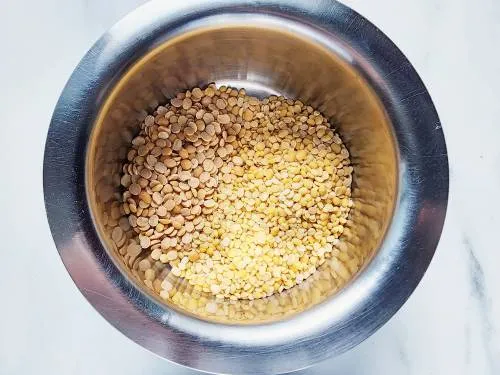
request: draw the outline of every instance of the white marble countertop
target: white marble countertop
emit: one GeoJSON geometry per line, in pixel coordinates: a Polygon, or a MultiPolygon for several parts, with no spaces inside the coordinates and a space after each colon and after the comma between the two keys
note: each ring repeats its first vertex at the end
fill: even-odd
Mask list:
{"type": "MultiPolygon", "coordinates": [[[[500,247],[497,236],[500,226],[500,110],[498,91],[500,84],[499,48],[500,32],[500,3],[493,0],[348,0],[348,4],[380,27],[405,53],[421,75],[434,100],[442,121],[448,147],[451,172],[450,199],[446,224],[435,258],[419,287],[400,311],[374,335],[350,352],[306,370],[300,374],[399,375],[450,374],[498,375],[500,370],[500,247]]],[[[2,256],[5,266],[0,273],[1,308],[0,313],[0,374],[18,375],[33,374],[195,374],[159,358],[127,339],[110,325],[91,307],[77,290],[62,264],[53,243],[45,216],[42,189],[42,162],[45,138],[52,111],[62,88],[80,58],[104,30],[143,1],[139,0],[1,0],[0,5],[1,52],[0,57],[0,158],[2,165],[0,192],[2,256]]]]}

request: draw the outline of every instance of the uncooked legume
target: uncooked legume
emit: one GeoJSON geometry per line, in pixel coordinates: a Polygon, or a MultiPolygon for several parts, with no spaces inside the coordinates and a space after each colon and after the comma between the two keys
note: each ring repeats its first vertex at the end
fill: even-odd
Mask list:
{"type": "MultiPolygon", "coordinates": [[[[204,90],[199,88],[177,95],[168,105],[159,107],[153,116],[147,116],[141,126],[140,134],[132,140],[120,182],[123,187],[123,210],[126,220],[113,230],[112,239],[117,243],[125,243],[127,256],[135,258],[142,252],[149,256],[138,263],[146,284],[155,287],[162,298],[169,298],[172,283],[160,278],[155,264],[169,263],[173,275],[183,277],[197,290],[214,295],[219,298],[252,299],[266,297],[299,284],[308,277],[334,253],[333,249],[342,233],[353,203],[351,199],[352,169],[347,149],[321,113],[299,101],[273,96],[261,100],[246,95],[244,91],[210,85],[204,90]],[[131,239],[124,234],[125,230],[133,231],[137,238],[131,239]]],[[[339,272],[346,273],[347,269],[340,262],[339,272]]]]}

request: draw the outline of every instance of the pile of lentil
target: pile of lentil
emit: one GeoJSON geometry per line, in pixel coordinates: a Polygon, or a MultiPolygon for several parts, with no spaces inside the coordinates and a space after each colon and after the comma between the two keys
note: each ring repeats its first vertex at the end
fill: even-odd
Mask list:
{"type": "Polygon", "coordinates": [[[158,281],[151,261],[170,265],[172,274],[188,281],[195,290],[230,299],[256,299],[272,295],[301,283],[329,258],[342,233],[353,203],[351,199],[352,168],[346,147],[325,118],[317,111],[299,101],[273,96],[261,100],[247,95],[245,91],[211,84],[204,89],[196,88],[179,94],[164,106],[160,106],[142,122],[140,132],[133,140],[123,167],[123,209],[130,225],[137,236],[127,245],[127,253],[134,257],[147,254],[138,264],[147,284],[160,283],[160,296],[167,300],[173,287],[171,278],[158,281]]]}

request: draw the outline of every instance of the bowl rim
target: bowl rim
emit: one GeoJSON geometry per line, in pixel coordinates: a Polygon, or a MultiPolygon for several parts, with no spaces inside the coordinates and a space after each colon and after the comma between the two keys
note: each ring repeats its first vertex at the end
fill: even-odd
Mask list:
{"type": "Polygon", "coordinates": [[[332,355],[342,353],[366,339],[395,314],[420,282],[434,254],[444,223],[447,208],[449,179],[447,151],[442,128],[432,100],[418,74],[400,50],[375,26],[350,8],[335,1],[266,0],[165,2],[158,0],[147,3],[131,13],[105,33],[82,59],[66,85],[55,108],[46,141],[43,172],[45,204],[50,228],[59,253],[67,269],[80,291],[101,315],[120,331],[137,343],[162,357],[186,366],[209,372],[236,373],[279,373],[301,369],[332,355]],[[394,214],[380,249],[360,275],[330,299],[304,312],[281,321],[252,325],[229,325],[201,320],[179,312],[151,299],[125,277],[108,256],[92,220],[85,189],[85,170],[86,152],[93,124],[105,92],[112,86],[113,80],[134,62],[134,56],[142,55],[156,42],[167,39],[187,25],[215,16],[242,13],[263,14],[281,22],[295,22],[315,28],[340,40],[356,53],[355,60],[380,98],[392,122],[399,152],[399,189],[394,214]]]}

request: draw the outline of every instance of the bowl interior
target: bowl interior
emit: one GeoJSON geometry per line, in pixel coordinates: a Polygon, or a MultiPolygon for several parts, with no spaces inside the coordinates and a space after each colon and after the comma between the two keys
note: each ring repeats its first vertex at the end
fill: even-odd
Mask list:
{"type": "MultiPolygon", "coordinates": [[[[312,27],[277,24],[269,16],[253,17],[251,27],[247,24],[245,16],[241,15],[209,26],[193,24],[176,30],[164,40],[152,42],[135,61],[130,62],[116,75],[114,86],[109,88],[106,98],[93,127],[87,154],[86,169],[86,189],[94,222],[109,254],[127,277],[152,298],[184,312],[205,319],[237,324],[275,321],[303,311],[329,298],[362,271],[379,247],[392,216],[397,188],[397,154],[391,124],[380,101],[368,82],[363,67],[353,66],[350,49],[339,41],[333,43],[331,34],[328,44],[324,43],[322,33],[312,27]],[[329,260],[312,276],[301,284],[283,293],[259,300],[249,301],[217,301],[210,296],[197,293],[183,280],[170,275],[176,292],[171,301],[165,302],[143,284],[144,274],[136,268],[138,260],[120,254],[125,252],[111,240],[111,232],[120,216],[125,214],[120,204],[120,184],[121,164],[125,158],[131,140],[137,132],[140,119],[177,93],[198,86],[205,86],[212,82],[246,89],[248,93],[261,97],[273,94],[300,100],[320,110],[340,134],[350,152],[354,170],[352,195],[355,205],[351,212],[351,219],[335,250],[337,256],[329,260]]],[[[168,268],[162,269],[157,270],[163,276],[168,275],[168,268]]]]}

